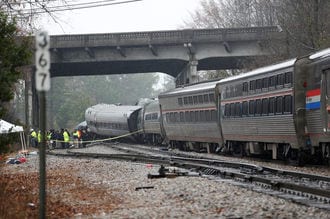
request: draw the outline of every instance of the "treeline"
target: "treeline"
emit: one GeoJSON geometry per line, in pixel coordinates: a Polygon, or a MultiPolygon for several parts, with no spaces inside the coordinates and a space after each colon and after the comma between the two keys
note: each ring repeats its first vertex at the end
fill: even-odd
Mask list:
{"type": "Polygon", "coordinates": [[[154,73],[143,73],[141,74],[131,74],[115,75],[64,77],[56,78],[52,79],[51,90],[48,95],[48,125],[54,128],[68,127],[72,128],[80,122],[84,120],[84,114],[86,109],[91,106],[100,103],[115,103],[135,105],[139,98],[156,98],[160,92],[174,86],[174,80],[167,76],[167,77],[154,73]],[[160,78],[165,83],[158,84],[160,78]],[[162,78],[165,77],[165,82],[162,78]]]}

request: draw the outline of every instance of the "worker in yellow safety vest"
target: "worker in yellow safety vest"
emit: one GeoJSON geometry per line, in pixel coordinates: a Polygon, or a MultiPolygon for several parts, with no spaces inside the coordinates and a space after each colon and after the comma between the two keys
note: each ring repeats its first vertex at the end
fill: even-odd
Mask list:
{"type": "Polygon", "coordinates": [[[70,135],[67,129],[65,129],[63,133],[64,143],[64,148],[69,148],[70,135]]]}
{"type": "Polygon", "coordinates": [[[37,136],[37,132],[33,129],[31,129],[31,135],[30,133],[31,139],[31,146],[33,147],[37,147],[38,145],[37,136]]]}

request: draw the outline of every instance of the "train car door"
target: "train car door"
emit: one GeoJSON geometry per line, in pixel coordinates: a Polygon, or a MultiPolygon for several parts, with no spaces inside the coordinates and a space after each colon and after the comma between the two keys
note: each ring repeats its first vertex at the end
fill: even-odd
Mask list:
{"type": "Polygon", "coordinates": [[[322,95],[322,102],[325,104],[321,104],[321,106],[323,109],[321,111],[324,117],[324,132],[326,132],[330,134],[330,67],[322,71],[322,93],[325,95],[322,95]]]}

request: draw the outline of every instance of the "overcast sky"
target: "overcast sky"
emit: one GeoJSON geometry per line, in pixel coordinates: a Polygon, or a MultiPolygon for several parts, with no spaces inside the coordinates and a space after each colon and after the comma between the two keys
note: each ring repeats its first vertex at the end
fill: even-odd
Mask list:
{"type": "MultiPolygon", "coordinates": [[[[137,2],[93,8],[76,10],[56,13],[56,20],[59,24],[55,23],[50,17],[44,16],[41,23],[41,28],[48,31],[50,35],[67,34],[103,33],[127,32],[142,31],[171,30],[179,29],[183,27],[183,21],[189,19],[189,13],[196,10],[202,0],[143,0],[137,2]]],[[[79,0],[78,3],[89,1],[87,0],[79,0]]],[[[118,2],[123,0],[117,0],[118,2]]]]}

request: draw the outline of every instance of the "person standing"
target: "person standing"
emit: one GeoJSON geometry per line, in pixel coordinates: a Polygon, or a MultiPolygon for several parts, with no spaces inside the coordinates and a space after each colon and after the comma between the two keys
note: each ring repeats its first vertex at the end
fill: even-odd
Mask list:
{"type": "Polygon", "coordinates": [[[70,135],[67,129],[65,129],[63,133],[64,144],[64,148],[69,148],[70,135]]]}
{"type": "Polygon", "coordinates": [[[37,135],[38,145],[38,146],[41,145],[42,141],[42,137],[41,130],[39,130],[37,135]]]}
{"type": "Polygon", "coordinates": [[[33,147],[37,147],[38,140],[37,139],[37,132],[33,129],[31,129],[31,135],[30,133],[31,139],[31,146],[33,147]]]}

